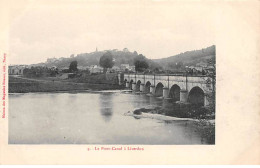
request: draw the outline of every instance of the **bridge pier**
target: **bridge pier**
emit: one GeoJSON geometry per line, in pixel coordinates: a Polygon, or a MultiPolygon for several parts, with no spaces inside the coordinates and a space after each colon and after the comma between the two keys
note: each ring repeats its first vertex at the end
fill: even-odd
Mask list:
{"type": "Polygon", "coordinates": [[[145,85],[144,84],[140,84],[140,90],[141,92],[145,92],[145,85]]]}
{"type": "Polygon", "coordinates": [[[152,86],[151,84],[150,89],[150,93],[153,95],[155,95],[155,86],[152,86]]]}
{"type": "Polygon", "coordinates": [[[125,83],[124,78],[124,74],[120,74],[120,72],[117,76],[119,86],[120,85],[124,85],[124,81],[125,83]]]}
{"type": "Polygon", "coordinates": [[[132,90],[135,91],[136,91],[136,83],[132,83],[132,90]]]}
{"type": "Polygon", "coordinates": [[[180,93],[180,101],[184,103],[187,103],[188,99],[188,91],[186,90],[181,90],[180,93]]]}
{"type": "Polygon", "coordinates": [[[148,86],[144,85],[144,90],[143,88],[144,92],[145,93],[149,93],[150,91],[150,86],[148,86]]]}
{"type": "Polygon", "coordinates": [[[150,87],[145,85],[146,84],[143,84],[143,88],[142,92],[145,93],[149,93],[150,91],[150,87]]]}
{"type": "Polygon", "coordinates": [[[163,89],[163,98],[168,98],[169,96],[169,88],[165,87],[163,89]]]}
{"type": "Polygon", "coordinates": [[[205,93],[204,98],[204,106],[209,106],[209,103],[207,95],[205,93]]]}
{"type": "Polygon", "coordinates": [[[128,82],[126,82],[126,88],[130,88],[130,83],[128,82]]]}

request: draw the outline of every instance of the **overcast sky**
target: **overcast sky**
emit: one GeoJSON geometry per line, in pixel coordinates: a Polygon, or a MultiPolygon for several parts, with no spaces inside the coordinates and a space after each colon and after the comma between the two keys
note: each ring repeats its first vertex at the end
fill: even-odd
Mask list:
{"type": "Polygon", "coordinates": [[[132,2],[115,2],[73,1],[63,0],[65,1],[35,1],[26,6],[26,8],[19,9],[20,13],[11,20],[10,33],[10,64],[27,64],[45,62],[47,58],[54,57],[68,57],[72,54],[91,52],[95,51],[96,47],[100,50],[113,49],[117,49],[121,50],[126,47],[131,51],[136,51],[151,59],[171,56],[186,51],[204,48],[215,44],[215,32],[214,25],[215,11],[214,6],[200,3],[185,3],[136,1],[132,2]]]}

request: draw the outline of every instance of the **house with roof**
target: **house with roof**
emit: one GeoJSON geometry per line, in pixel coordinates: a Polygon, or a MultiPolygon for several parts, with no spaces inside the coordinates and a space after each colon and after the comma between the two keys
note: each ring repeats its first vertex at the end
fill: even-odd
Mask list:
{"type": "Polygon", "coordinates": [[[89,68],[91,74],[99,73],[103,73],[103,68],[97,65],[91,65],[89,68]]]}
{"type": "Polygon", "coordinates": [[[8,74],[11,75],[23,75],[23,72],[26,67],[25,65],[12,65],[8,66],[8,74]]]}

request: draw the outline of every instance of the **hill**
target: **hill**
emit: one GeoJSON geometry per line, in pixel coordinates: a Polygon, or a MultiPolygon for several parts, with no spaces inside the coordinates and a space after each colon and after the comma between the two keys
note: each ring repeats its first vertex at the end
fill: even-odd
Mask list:
{"type": "Polygon", "coordinates": [[[216,56],[216,50],[215,45],[199,50],[189,51],[165,58],[159,59],[154,59],[153,61],[160,64],[160,65],[165,67],[165,69],[175,69],[176,65],[187,66],[195,66],[198,64],[208,64],[209,59],[211,59],[215,60],[216,56]]]}
{"type": "Polygon", "coordinates": [[[96,51],[97,52],[85,53],[77,54],[75,57],[73,53],[70,57],[64,58],[65,57],[59,58],[48,58],[46,62],[44,63],[35,64],[32,66],[45,66],[50,67],[55,66],[59,68],[62,68],[69,67],[69,66],[71,62],[76,60],[78,62],[78,66],[84,66],[82,67],[93,65],[98,65],[99,63],[100,58],[105,52],[110,51],[113,55],[115,59],[115,65],[119,66],[118,65],[127,63],[131,65],[133,65],[133,63],[134,57],[138,55],[136,51],[134,52],[130,52],[126,49],[123,51],[119,51],[115,49],[114,50],[96,51]]]}
{"type": "MultiPolygon", "coordinates": [[[[32,65],[33,66],[45,66],[50,67],[55,66],[59,68],[68,68],[71,62],[76,60],[78,63],[78,67],[84,67],[92,65],[99,65],[99,59],[105,52],[110,51],[114,57],[115,61],[115,66],[120,66],[121,64],[125,64],[134,65],[134,58],[139,54],[135,51],[131,52],[127,50],[129,49],[125,48],[121,51],[117,50],[117,49],[101,51],[97,51],[89,53],[82,53],[75,56],[73,54],[69,57],[65,58],[64,57],[60,58],[48,58],[46,62],[32,65]]],[[[182,69],[186,66],[195,66],[198,64],[207,64],[209,59],[215,59],[216,53],[215,49],[215,45],[199,50],[189,51],[165,58],[159,59],[155,59],[151,60],[146,58],[147,61],[151,70],[156,69],[154,68],[163,69],[178,70],[182,69]]]]}
{"type": "MultiPolygon", "coordinates": [[[[76,60],[78,63],[78,67],[84,67],[92,65],[99,65],[99,61],[101,56],[106,52],[108,51],[111,52],[115,60],[115,66],[120,66],[121,64],[125,64],[134,65],[134,59],[138,54],[136,51],[132,52],[131,52],[127,50],[129,49],[125,48],[121,51],[120,51],[116,49],[111,50],[99,51],[89,53],[85,53],[77,54],[75,57],[73,54],[68,58],[63,58],[65,57],[59,58],[48,58],[46,62],[44,63],[34,64],[31,66],[45,66],[50,67],[55,66],[58,68],[68,68],[71,62],[76,60]]],[[[153,69],[156,67],[159,67],[159,65],[151,60],[150,59],[146,59],[148,62],[150,67],[153,69]]]]}

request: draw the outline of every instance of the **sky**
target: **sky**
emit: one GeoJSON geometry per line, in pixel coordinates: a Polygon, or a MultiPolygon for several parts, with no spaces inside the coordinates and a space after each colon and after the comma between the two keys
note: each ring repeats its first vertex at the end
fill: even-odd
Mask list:
{"type": "Polygon", "coordinates": [[[119,49],[128,48],[131,52],[135,51],[146,56],[147,58],[154,59],[168,57],[182,52],[204,48],[215,44],[215,23],[216,10],[212,4],[193,2],[187,2],[183,3],[176,1],[146,1],[142,0],[136,1],[86,1],[76,0],[72,1],[68,0],[38,1],[30,1],[26,5],[13,7],[11,11],[11,19],[9,35],[9,41],[10,53],[9,64],[29,64],[43,62],[48,58],[68,57],[72,54],[88,53],[95,51],[97,46],[99,51],[110,49],[119,49]]]}

